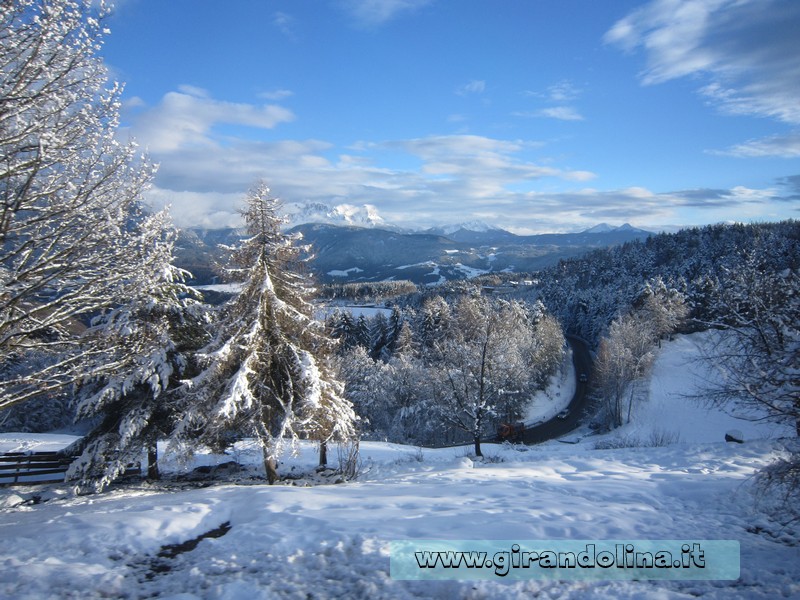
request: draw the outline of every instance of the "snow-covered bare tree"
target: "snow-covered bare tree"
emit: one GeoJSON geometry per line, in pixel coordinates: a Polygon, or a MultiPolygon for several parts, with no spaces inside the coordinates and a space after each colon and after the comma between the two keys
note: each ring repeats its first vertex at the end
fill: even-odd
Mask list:
{"type": "Polygon", "coordinates": [[[411,327],[408,322],[403,321],[398,332],[395,342],[394,355],[396,357],[403,356],[409,358],[415,357],[418,351],[417,344],[412,331],[411,327]]]}
{"type": "Polygon", "coordinates": [[[607,336],[601,340],[594,366],[595,371],[594,384],[603,402],[608,426],[613,429],[623,424],[627,398],[627,413],[630,420],[635,389],[633,384],[647,372],[654,358],[655,330],[643,312],[631,312],[615,319],[610,325],[607,336]]]}
{"type": "Polygon", "coordinates": [[[530,362],[536,354],[534,347],[536,338],[535,327],[523,305],[517,302],[492,302],[484,297],[477,296],[460,298],[453,309],[450,324],[443,338],[433,344],[438,369],[430,369],[431,393],[439,418],[448,425],[463,430],[471,436],[477,456],[482,456],[480,444],[486,427],[494,416],[517,418],[527,393],[535,386],[537,368],[530,362]]]}
{"type": "Polygon", "coordinates": [[[37,364],[37,369],[13,370],[14,376],[0,381],[0,408],[64,388],[79,375],[86,350],[79,338],[80,322],[132,295],[131,282],[140,266],[128,228],[143,190],[152,179],[153,169],[138,154],[134,143],[121,143],[114,137],[118,128],[120,87],[110,82],[98,52],[106,32],[103,25],[104,3],[93,0],[18,0],[0,3],[0,364],[37,364]]]}
{"type": "Polygon", "coordinates": [[[717,345],[708,351],[707,359],[720,373],[720,379],[712,385],[705,395],[716,403],[738,402],[751,407],[757,407],[760,415],[766,414],[769,420],[791,424],[800,437],[800,273],[795,269],[786,269],[776,272],[767,265],[759,264],[759,255],[754,253],[729,279],[721,300],[724,306],[720,321],[713,324],[722,329],[717,345]]]}
{"type": "Polygon", "coordinates": [[[533,381],[542,386],[546,384],[549,376],[557,371],[563,360],[566,341],[561,325],[555,317],[549,313],[541,302],[536,302],[528,309],[529,319],[533,326],[534,332],[533,338],[528,348],[529,356],[527,360],[531,371],[530,376],[533,381]]]}
{"type": "Polygon", "coordinates": [[[345,396],[352,404],[356,413],[360,419],[359,423],[361,432],[380,438],[386,435],[390,427],[392,410],[390,388],[389,384],[391,367],[380,361],[373,360],[364,346],[357,345],[341,354],[337,360],[337,369],[345,384],[345,396]]]}
{"type": "Polygon", "coordinates": [[[172,252],[176,234],[165,211],[146,218],[132,227],[131,235],[136,234],[137,244],[130,244],[128,250],[138,252],[139,275],[127,285],[132,297],[119,305],[105,311],[93,319],[91,326],[81,337],[84,347],[91,349],[83,361],[84,374],[77,385],[77,417],[94,423],[94,427],[68,450],[81,455],[70,467],[68,478],[76,481],[79,488],[99,490],[115,479],[132,462],[138,462],[144,449],[148,451],[148,476],[156,479],[158,474],[156,442],[170,435],[175,415],[175,406],[168,393],[179,381],[193,362],[192,353],[205,343],[206,314],[194,291],[182,283],[188,274],[173,266],[172,252]]]}
{"type": "Polygon", "coordinates": [[[244,212],[248,238],[233,255],[237,270],[244,280],[242,292],[222,309],[214,339],[199,353],[204,369],[187,384],[180,423],[176,430],[176,439],[193,445],[199,442],[215,447],[224,447],[236,439],[253,436],[262,448],[265,468],[270,483],[277,479],[277,459],[286,441],[306,437],[324,444],[332,440],[348,440],[354,436],[356,418],[351,405],[343,396],[341,385],[335,377],[331,361],[333,344],[323,324],[312,318],[312,308],[307,299],[309,291],[306,281],[299,272],[299,250],[291,238],[281,232],[278,200],[271,196],[268,186],[261,181],[248,192],[244,212]]]}

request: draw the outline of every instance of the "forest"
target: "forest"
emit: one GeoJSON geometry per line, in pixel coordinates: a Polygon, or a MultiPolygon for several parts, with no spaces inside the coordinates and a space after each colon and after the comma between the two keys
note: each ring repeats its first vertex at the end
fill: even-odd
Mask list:
{"type": "MultiPolygon", "coordinates": [[[[771,420],[791,423],[800,435],[800,228],[798,222],[710,225],[594,251],[533,274],[513,274],[536,283],[500,297],[490,293],[481,278],[418,288],[406,282],[319,289],[304,268],[302,241],[283,231],[280,203],[264,182],[255,182],[243,198],[245,241],[231,249],[221,273],[242,290],[222,305],[210,306],[186,282],[190,274],[174,266],[176,230],[166,211],[153,213],[142,202],[157,167],[133,143],[118,140],[121,87],[111,82],[98,53],[104,31],[100,21],[83,13],[84,5],[57,1],[46,11],[32,0],[4,4],[0,120],[0,423],[5,430],[42,431],[79,421],[86,434],[64,452],[76,458],[67,475],[79,491],[102,491],[131,463],[148,456],[148,477],[158,478],[157,442],[168,441],[171,451],[189,456],[199,448],[225,449],[241,438],[254,439],[262,450],[265,477],[272,483],[280,479],[276,461],[297,439],[314,441],[324,465],[328,444],[356,444],[361,437],[421,445],[472,444],[476,458],[499,423],[521,419],[528,398],[543,388],[565,359],[565,333],[582,337],[595,352],[592,411],[583,417],[599,429],[613,429],[629,419],[636,392],[662,340],[677,332],[715,329],[725,333],[710,359],[725,375],[707,397],[718,403],[740,402],[760,406],[771,420]],[[315,318],[315,299],[343,297],[379,297],[391,313],[366,319],[338,311],[323,322],[315,318]]],[[[783,476],[797,479],[797,456],[778,470],[783,476]]]]}

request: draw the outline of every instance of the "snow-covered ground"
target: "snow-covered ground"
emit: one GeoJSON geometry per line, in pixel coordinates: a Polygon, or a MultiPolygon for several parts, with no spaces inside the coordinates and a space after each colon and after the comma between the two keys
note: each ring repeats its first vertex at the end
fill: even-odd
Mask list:
{"type": "Polygon", "coordinates": [[[243,288],[243,283],[212,284],[195,286],[195,289],[202,291],[212,291],[233,294],[239,293],[243,288]]]}
{"type": "MultiPolygon", "coordinates": [[[[714,442],[724,440],[725,433],[730,430],[739,430],[747,440],[794,436],[793,428],[787,425],[781,426],[759,420],[745,420],[731,416],[732,407],[724,411],[707,405],[703,400],[703,392],[709,381],[714,381],[718,376],[702,359],[704,347],[713,341],[714,333],[706,332],[685,336],[678,336],[671,342],[665,343],[655,362],[641,402],[635,403],[630,425],[626,424],[616,432],[617,436],[647,439],[654,434],[664,434],[670,437],[678,436],[678,442],[714,442]]],[[[740,416],[757,418],[764,415],[746,411],[739,407],[736,411],[740,416]]]]}
{"type": "Polygon", "coordinates": [[[552,419],[569,404],[575,392],[576,382],[576,376],[573,361],[571,347],[566,353],[561,366],[557,372],[552,376],[546,389],[536,394],[530,403],[524,417],[524,422],[528,425],[534,425],[552,419]]]}
{"type": "Polygon", "coordinates": [[[316,319],[324,321],[329,317],[337,312],[347,311],[355,318],[362,316],[368,319],[375,318],[379,313],[388,318],[392,313],[392,309],[373,305],[359,305],[347,304],[329,303],[331,304],[319,305],[315,308],[314,315],[316,319]]]}
{"type": "MultiPolygon", "coordinates": [[[[157,486],[138,484],[115,487],[102,495],[78,497],[61,487],[0,488],[0,598],[171,598],[175,599],[374,598],[779,598],[800,597],[800,534],[795,526],[783,526],[769,518],[764,508],[773,499],[756,494],[752,473],[786,453],[786,440],[758,439],[774,432],[735,426],[745,432],[745,444],[724,443],[718,435],[728,416],[700,407],[667,384],[678,356],[686,356],[693,338],[667,344],[655,365],[648,402],[636,413],[638,437],[665,424],[664,404],[669,403],[670,427],[680,430],[680,441],[669,446],[595,450],[596,436],[586,436],[575,446],[551,442],[535,447],[484,444],[485,462],[472,461],[464,448],[429,450],[382,443],[361,443],[362,475],[354,482],[306,487],[311,475],[285,485],[268,486],[243,476],[237,483],[200,487],[174,482],[157,486]],[[738,540],[741,550],[741,577],[738,581],[637,582],[525,581],[401,581],[390,578],[390,541],[412,539],[487,540],[621,539],[644,540],[738,540]],[[163,546],[185,542],[229,522],[228,532],[180,551],[163,546]]],[[[63,445],[71,438],[2,434],[1,450],[63,445]]],[[[199,455],[195,464],[258,463],[258,451],[242,444],[229,456],[199,455]]],[[[310,473],[316,461],[314,447],[302,444],[297,455],[283,460],[283,473],[310,473]]],[[[176,472],[181,466],[167,461],[163,469],[176,472]]]]}
{"type": "Polygon", "coordinates": [[[357,267],[353,267],[345,270],[331,270],[326,274],[333,277],[348,277],[352,273],[360,273],[364,270],[357,267]]]}

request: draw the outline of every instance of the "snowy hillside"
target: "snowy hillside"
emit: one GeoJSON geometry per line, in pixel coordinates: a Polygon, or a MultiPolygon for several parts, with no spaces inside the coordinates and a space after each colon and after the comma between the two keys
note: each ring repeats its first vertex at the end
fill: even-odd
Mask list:
{"type": "Polygon", "coordinates": [[[762,415],[738,409],[737,415],[754,419],[750,420],[734,417],[730,406],[725,411],[705,405],[702,399],[708,381],[713,381],[717,376],[702,359],[702,349],[710,343],[713,334],[705,332],[686,336],[676,336],[675,340],[665,344],[659,353],[644,391],[643,400],[635,405],[631,421],[607,437],[645,441],[656,435],[663,434],[680,442],[694,443],[723,441],[726,431],[735,429],[743,433],[745,440],[784,437],[793,437],[793,428],[759,420],[762,415]]]}
{"type": "MultiPolygon", "coordinates": [[[[662,428],[678,431],[681,440],[669,446],[595,450],[596,442],[609,436],[589,436],[588,428],[566,437],[575,445],[552,441],[539,446],[485,445],[486,462],[472,461],[465,448],[420,449],[376,442],[361,443],[362,474],[356,483],[311,486],[316,456],[312,446],[302,444],[296,457],[287,457],[280,471],[297,474],[296,485],[265,486],[243,471],[238,482],[204,488],[183,483],[121,485],[100,496],[75,497],[61,488],[0,488],[0,533],[6,542],[0,551],[0,598],[149,597],[190,599],[327,598],[654,598],[771,598],[800,596],[800,534],[795,526],[781,526],[765,514],[772,499],[757,494],[752,474],[785,453],[786,440],[768,439],[777,433],[765,425],[748,425],[687,398],[703,374],[697,368],[696,345],[704,336],[685,336],[665,345],[655,364],[647,399],[634,414],[635,421],[610,436],[647,437],[651,431],[662,428]],[[739,581],[636,582],[522,581],[401,581],[390,579],[390,541],[411,539],[488,540],[626,539],[639,540],[738,540],[741,550],[739,581]],[[720,437],[731,424],[745,433],[745,444],[726,444],[720,437]],[[214,530],[222,537],[204,539],[195,546],[170,547],[214,530]]],[[[235,460],[256,470],[261,454],[243,443],[228,456],[199,455],[195,463],[213,465],[235,460]]],[[[2,434],[1,450],[63,445],[69,438],[2,434]]],[[[567,394],[562,377],[553,380],[567,394]]],[[[167,463],[165,471],[183,469],[167,463]]]]}

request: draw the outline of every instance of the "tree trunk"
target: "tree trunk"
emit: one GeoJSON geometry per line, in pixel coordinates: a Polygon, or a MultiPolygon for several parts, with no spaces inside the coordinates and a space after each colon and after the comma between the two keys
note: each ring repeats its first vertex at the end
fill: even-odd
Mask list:
{"type": "Polygon", "coordinates": [[[482,457],[481,446],[480,447],[481,441],[480,435],[476,435],[475,437],[474,435],[474,446],[476,457],[482,457]]]}
{"type": "Polygon", "coordinates": [[[319,451],[319,467],[324,469],[327,465],[327,444],[325,441],[321,441],[319,451]]]}
{"type": "Polygon", "coordinates": [[[274,457],[271,457],[267,446],[262,446],[263,461],[268,482],[271,485],[280,479],[277,470],[277,462],[274,457]]]}
{"type": "Polygon", "coordinates": [[[147,454],[148,465],[147,466],[147,479],[150,481],[156,481],[160,479],[160,474],[158,466],[158,454],[156,441],[148,445],[147,454]]]}
{"type": "Polygon", "coordinates": [[[631,422],[632,407],[634,400],[634,383],[630,383],[630,392],[628,409],[627,416],[627,423],[631,422]]]}

